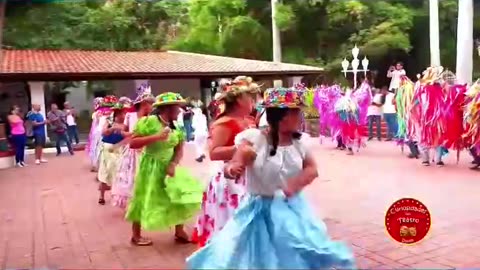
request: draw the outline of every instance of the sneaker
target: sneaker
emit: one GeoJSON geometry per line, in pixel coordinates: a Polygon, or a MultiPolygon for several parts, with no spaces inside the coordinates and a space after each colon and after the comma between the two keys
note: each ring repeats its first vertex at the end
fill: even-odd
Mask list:
{"type": "Polygon", "coordinates": [[[35,162],[36,165],[40,165],[41,163],[42,162],[38,159],[36,159],[35,162]]]}
{"type": "Polygon", "coordinates": [[[443,161],[440,161],[435,164],[438,166],[444,166],[445,165],[443,161]]]}
{"type": "Polygon", "coordinates": [[[423,160],[422,165],[426,166],[430,166],[430,162],[428,161],[424,161],[423,160]]]}
{"type": "Polygon", "coordinates": [[[26,163],[22,161],[22,162],[19,163],[24,167],[28,166],[27,165],[26,163]]]}
{"type": "Polygon", "coordinates": [[[16,163],[16,167],[20,167],[20,168],[25,166],[21,163],[16,163]]]}
{"type": "Polygon", "coordinates": [[[40,162],[43,163],[48,163],[48,160],[44,159],[41,159],[40,162]]]}
{"type": "Polygon", "coordinates": [[[72,155],[73,156],[74,155],[74,151],[73,150],[69,152],[71,156],[72,155]]]}

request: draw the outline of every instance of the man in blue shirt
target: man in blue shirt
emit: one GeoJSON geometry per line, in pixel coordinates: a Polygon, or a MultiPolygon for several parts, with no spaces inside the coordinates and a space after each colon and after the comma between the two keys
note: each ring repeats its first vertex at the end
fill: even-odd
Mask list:
{"type": "Polygon", "coordinates": [[[46,123],[45,117],[40,113],[41,107],[37,104],[32,104],[32,111],[28,112],[27,118],[32,124],[32,131],[34,139],[35,149],[35,155],[36,161],[34,162],[38,165],[42,163],[46,163],[48,161],[42,158],[43,152],[43,148],[45,147],[46,139],[45,127],[46,123]]]}

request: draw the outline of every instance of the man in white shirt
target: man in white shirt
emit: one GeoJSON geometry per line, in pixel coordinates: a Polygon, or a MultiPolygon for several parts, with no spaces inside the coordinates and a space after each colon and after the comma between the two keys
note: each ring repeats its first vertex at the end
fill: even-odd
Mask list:
{"type": "Polygon", "coordinates": [[[392,139],[396,137],[398,129],[397,117],[395,103],[395,95],[394,90],[389,90],[385,86],[382,90],[383,95],[385,95],[385,102],[382,109],[383,109],[383,116],[385,121],[387,125],[387,141],[391,141],[392,139]]]}
{"type": "Polygon", "coordinates": [[[373,128],[374,122],[376,125],[376,132],[377,138],[380,142],[381,138],[381,118],[382,112],[383,96],[377,88],[373,97],[372,104],[368,107],[367,111],[367,115],[369,130],[369,135],[368,140],[374,139],[373,138],[373,128]]]}
{"type": "Polygon", "coordinates": [[[65,102],[64,105],[64,112],[66,116],[67,132],[70,143],[73,144],[74,139],[76,144],[79,144],[78,129],[77,130],[76,117],[76,113],[73,107],[72,108],[69,102],[65,102]]]}
{"type": "Polygon", "coordinates": [[[395,90],[399,87],[402,75],[403,76],[407,74],[403,68],[403,64],[400,62],[399,62],[394,66],[392,66],[390,67],[388,72],[387,73],[387,77],[390,78],[391,78],[390,86],[389,86],[388,90],[395,90]]]}

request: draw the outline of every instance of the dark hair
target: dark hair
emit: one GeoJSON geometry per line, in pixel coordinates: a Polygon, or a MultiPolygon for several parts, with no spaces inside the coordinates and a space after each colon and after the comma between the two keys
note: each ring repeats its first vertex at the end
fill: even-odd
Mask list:
{"type": "Polygon", "coordinates": [[[134,106],[135,111],[138,112],[139,111],[141,106],[141,102],[137,102],[139,103],[135,103],[134,106]]]}
{"type": "MultiPolygon", "coordinates": [[[[233,111],[236,105],[236,100],[224,100],[223,107],[224,105],[224,110],[223,112],[218,114],[216,117],[218,119],[228,114],[233,111]]],[[[218,104],[217,106],[219,106],[218,104]]]]}
{"type": "MultiPolygon", "coordinates": [[[[270,127],[269,136],[271,140],[272,148],[270,151],[270,156],[275,156],[276,154],[279,142],[279,126],[280,122],[288,113],[292,109],[286,108],[267,108],[265,114],[266,112],[266,119],[270,127]]],[[[301,138],[301,132],[295,132],[292,134],[292,138],[297,140],[301,138]]]]}
{"type": "Polygon", "coordinates": [[[20,106],[16,105],[13,105],[10,107],[9,114],[10,115],[14,114],[12,112],[16,109],[20,110],[21,109],[20,106]]]}
{"type": "Polygon", "coordinates": [[[113,120],[115,121],[118,116],[123,113],[123,110],[114,110],[113,113],[113,120]]]}
{"type": "MultiPolygon", "coordinates": [[[[161,123],[161,118],[160,120],[159,114],[166,110],[166,109],[171,106],[166,105],[162,106],[155,106],[150,114],[150,115],[154,115],[157,116],[158,119],[161,123]]],[[[169,121],[168,126],[171,130],[177,129],[176,128],[173,121],[169,121]]]]}

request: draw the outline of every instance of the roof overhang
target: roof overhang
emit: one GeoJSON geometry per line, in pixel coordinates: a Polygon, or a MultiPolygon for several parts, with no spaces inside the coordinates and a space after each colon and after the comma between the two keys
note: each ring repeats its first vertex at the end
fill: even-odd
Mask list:
{"type": "Polygon", "coordinates": [[[0,81],[73,81],[108,80],[155,79],[212,78],[232,77],[240,75],[251,76],[257,78],[280,78],[288,76],[295,76],[318,75],[324,72],[322,68],[301,65],[252,60],[172,51],[164,52],[122,52],[76,51],[62,50],[54,51],[32,50],[4,50],[0,69],[0,81]]]}

